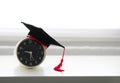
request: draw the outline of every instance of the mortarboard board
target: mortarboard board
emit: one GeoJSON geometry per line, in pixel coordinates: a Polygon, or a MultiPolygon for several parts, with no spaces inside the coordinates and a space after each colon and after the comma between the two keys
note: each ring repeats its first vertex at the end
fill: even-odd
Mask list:
{"type": "Polygon", "coordinates": [[[64,48],[64,46],[59,43],[49,35],[41,28],[36,27],[32,25],[24,23],[25,22],[21,22],[31,31],[27,34],[33,36],[34,37],[42,43],[48,47],[50,44],[56,45],[64,48]]]}
{"type": "Polygon", "coordinates": [[[33,25],[22,22],[20,23],[22,23],[31,31],[28,33],[28,37],[29,37],[33,39],[43,45],[43,46],[47,48],[52,44],[52,45],[56,45],[61,47],[64,48],[61,61],[59,65],[54,68],[54,70],[61,72],[65,70],[60,69],[60,68],[62,65],[63,60],[65,51],[65,47],[58,42],[49,35],[41,28],[39,28],[33,25]]]}

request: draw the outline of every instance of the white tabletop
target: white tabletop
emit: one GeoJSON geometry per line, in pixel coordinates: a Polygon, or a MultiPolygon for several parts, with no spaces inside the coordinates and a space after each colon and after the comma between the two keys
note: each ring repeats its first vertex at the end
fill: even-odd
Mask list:
{"type": "Polygon", "coordinates": [[[98,55],[94,56],[90,55],[76,56],[71,56],[67,55],[65,57],[62,69],[66,70],[65,71],[61,73],[53,70],[54,66],[56,66],[59,62],[61,58],[61,56],[46,56],[46,57],[42,64],[40,65],[36,68],[32,69],[28,69],[21,66],[20,65],[18,61],[15,56],[0,56],[0,76],[3,77],[14,76],[18,77],[25,76],[120,76],[120,56],[115,55],[98,55]]]}

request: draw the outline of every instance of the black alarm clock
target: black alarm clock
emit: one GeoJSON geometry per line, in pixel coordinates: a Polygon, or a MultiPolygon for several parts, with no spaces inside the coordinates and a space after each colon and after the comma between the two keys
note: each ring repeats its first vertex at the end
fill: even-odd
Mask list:
{"type": "Polygon", "coordinates": [[[46,49],[43,45],[32,39],[28,37],[29,38],[26,38],[21,41],[17,44],[16,50],[16,54],[18,59],[21,64],[27,67],[28,67],[32,68],[37,66],[41,64],[43,61],[45,57],[45,53],[46,49]]]}

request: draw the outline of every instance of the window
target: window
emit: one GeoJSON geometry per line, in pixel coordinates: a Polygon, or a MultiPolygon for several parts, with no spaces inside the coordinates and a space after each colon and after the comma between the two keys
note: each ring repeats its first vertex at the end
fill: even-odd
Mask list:
{"type": "Polygon", "coordinates": [[[42,0],[44,1],[36,0],[4,0],[0,1],[0,12],[1,10],[0,19],[0,43],[1,49],[0,54],[3,54],[7,52],[4,50],[8,48],[10,55],[16,43],[21,39],[25,37],[28,32],[28,30],[19,22],[23,21],[32,24],[36,26],[41,27],[51,35],[61,42],[62,43],[69,47],[70,50],[66,53],[71,54],[80,54],[79,52],[81,48],[81,54],[84,54],[84,52],[88,51],[91,49],[93,49],[90,53],[93,53],[94,49],[98,49],[95,46],[99,47],[98,50],[99,53],[99,49],[105,50],[106,48],[107,50],[108,51],[102,51],[104,55],[106,53],[105,52],[109,54],[108,52],[112,50],[108,50],[109,49],[114,49],[112,54],[117,53],[115,54],[119,54],[120,33],[120,11],[119,13],[120,7],[120,1],[118,0],[67,0],[59,0],[61,1],[53,0],[42,0]],[[83,52],[83,49],[87,49],[85,50],[83,52]],[[102,48],[104,45],[104,49],[102,48]],[[70,51],[73,50],[74,48],[74,51],[70,51]],[[112,47],[110,48],[107,47],[112,47]]]}

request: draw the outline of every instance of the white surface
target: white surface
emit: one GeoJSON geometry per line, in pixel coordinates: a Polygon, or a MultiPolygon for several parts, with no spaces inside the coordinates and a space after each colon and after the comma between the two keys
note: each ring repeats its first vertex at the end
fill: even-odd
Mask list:
{"type": "Polygon", "coordinates": [[[20,22],[22,21],[27,22],[33,24],[37,26],[48,28],[85,28],[89,29],[94,28],[104,28],[102,29],[110,28],[114,29],[115,28],[120,28],[120,4],[120,0],[80,0],[59,0],[61,1],[53,0],[29,0],[29,4],[28,5],[28,0],[0,0],[0,28],[2,27],[7,28],[5,27],[9,28],[14,27],[14,28],[19,27],[19,28],[23,27],[20,22]]]}
{"type": "Polygon", "coordinates": [[[61,56],[47,56],[41,65],[37,68],[33,69],[29,69],[21,67],[15,56],[0,56],[0,76],[3,77],[13,76],[17,77],[26,76],[120,76],[120,56],[114,56],[110,55],[112,56],[105,55],[99,56],[85,55],[83,56],[65,56],[65,58],[62,69],[65,69],[65,72],[60,73],[53,70],[54,66],[56,66],[59,62],[61,58],[61,56]]]}

